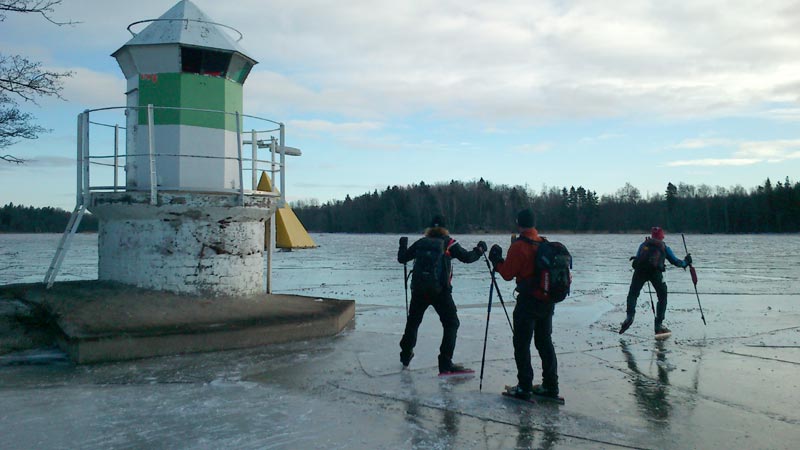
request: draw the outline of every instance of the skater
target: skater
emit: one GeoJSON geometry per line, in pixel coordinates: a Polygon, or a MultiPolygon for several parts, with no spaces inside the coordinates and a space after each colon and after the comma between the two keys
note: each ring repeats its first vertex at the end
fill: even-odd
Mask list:
{"type": "Polygon", "coordinates": [[[400,359],[403,366],[407,368],[414,355],[418,329],[428,306],[433,306],[439,316],[443,329],[443,333],[438,360],[440,374],[445,375],[457,373],[472,373],[469,369],[452,362],[458,328],[460,324],[457,314],[457,309],[452,297],[452,268],[451,259],[455,258],[464,263],[471,263],[479,259],[487,249],[486,243],[480,240],[471,252],[466,250],[455,240],[450,237],[443,216],[437,215],[432,220],[423,237],[408,247],[408,237],[400,237],[397,259],[402,265],[414,259],[413,269],[411,273],[411,300],[404,333],[400,343],[400,359]]]}
{"type": "Polygon", "coordinates": [[[503,260],[501,247],[495,244],[488,255],[496,271],[507,281],[516,278],[517,302],[513,312],[513,337],[514,355],[518,373],[518,384],[506,391],[513,396],[529,400],[533,395],[548,398],[559,399],[557,367],[557,359],[551,337],[555,303],[546,297],[536,282],[535,264],[536,256],[540,243],[544,241],[534,226],[534,214],[529,208],[518,213],[516,222],[520,235],[509,247],[507,257],[503,260]],[[534,376],[531,361],[530,347],[532,338],[541,359],[542,365],[542,384],[532,385],[534,376]]]}
{"type": "Polygon", "coordinates": [[[687,254],[683,260],[677,258],[670,247],[664,243],[665,233],[661,227],[652,227],[650,236],[639,246],[636,256],[630,258],[634,270],[627,298],[627,318],[622,322],[619,334],[623,333],[633,324],[638,297],[644,284],[649,281],[655,290],[658,298],[655,314],[654,329],[656,337],[668,337],[672,332],[663,325],[667,303],[667,286],[663,279],[663,273],[665,269],[665,260],[678,267],[685,268],[692,263],[691,255],[687,254]]]}

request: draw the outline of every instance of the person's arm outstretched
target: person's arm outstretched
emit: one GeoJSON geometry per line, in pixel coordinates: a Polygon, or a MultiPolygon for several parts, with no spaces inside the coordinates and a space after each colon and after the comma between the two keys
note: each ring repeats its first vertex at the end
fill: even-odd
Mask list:
{"type": "Polygon", "coordinates": [[[485,241],[480,241],[471,251],[467,251],[456,241],[449,246],[450,255],[455,258],[464,263],[471,263],[477,261],[486,250],[487,247],[485,241]]]}
{"type": "Polygon", "coordinates": [[[681,268],[685,268],[692,264],[692,259],[690,254],[687,254],[683,260],[677,258],[672,250],[669,246],[665,246],[666,252],[666,257],[669,262],[673,265],[681,268]]]}

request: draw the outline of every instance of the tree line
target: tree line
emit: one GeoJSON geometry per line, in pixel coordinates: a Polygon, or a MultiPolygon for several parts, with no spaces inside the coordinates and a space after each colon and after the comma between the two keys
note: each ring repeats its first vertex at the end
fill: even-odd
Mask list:
{"type": "Polygon", "coordinates": [[[444,214],[450,231],[458,233],[477,233],[513,230],[515,215],[520,209],[531,208],[536,214],[538,227],[549,232],[630,232],[646,230],[657,224],[673,232],[716,233],[780,233],[800,231],[800,182],[791,182],[787,176],[783,182],[772,183],[768,178],[763,184],[749,190],[737,185],[731,188],[668,183],[664,192],[643,198],[639,190],[628,183],[613,194],[599,196],[595,191],[582,187],[544,187],[537,193],[524,186],[496,185],[482,179],[468,182],[454,181],[430,185],[423,182],[407,186],[389,186],[384,190],[320,204],[315,200],[292,203],[295,213],[308,230],[319,232],[386,233],[416,232],[423,228],[434,214],[444,214]]]}
{"type": "MultiPolygon", "coordinates": [[[[39,208],[30,206],[15,205],[11,202],[0,208],[0,233],[63,233],[68,223],[71,213],[60,208],[48,207],[39,208]]],[[[89,214],[85,214],[78,229],[79,232],[90,231],[98,231],[97,218],[89,214]]]]}
{"type": "MultiPolygon", "coordinates": [[[[292,203],[295,213],[308,230],[318,232],[386,233],[412,233],[423,229],[435,214],[445,214],[449,230],[455,233],[479,233],[512,230],[517,211],[530,207],[536,214],[538,227],[549,232],[607,232],[616,233],[648,230],[651,226],[660,225],[673,232],[716,233],[773,233],[800,232],[800,182],[791,182],[788,177],[782,182],[772,183],[768,178],[763,184],[749,190],[739,186],[729,188],[667,183],[666,191],[643,198],[640,191],[628,183],[613,194],[600,196],[594,191],[582,187],[544,187],[538,193],[522,186],[494,185],[482,179],[468,182],[454,181],[430,185],[423,182],[408,186],[390,186],[383,190],[320,204],[316,201],[300,201],[292,203]]],[[[10,203],[0,208],[0,232],[32,233],[36,232],[57,233],[64,232],[71,213],[60,208],[23,206],[10,203]]],[[[98,231],[97,218],[88,213],[83,219],[79,231],[98,231]]]]}

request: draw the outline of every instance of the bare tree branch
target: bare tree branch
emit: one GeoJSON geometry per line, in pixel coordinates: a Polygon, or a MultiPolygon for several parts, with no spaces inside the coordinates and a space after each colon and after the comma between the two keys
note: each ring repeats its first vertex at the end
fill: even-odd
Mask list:
{"type": "Polygon", "coordinates": [[[21,112],[17,107],[5,107],[0,104],[0,148],[6,148],[16,143],[21,139],[34,139],[38,138],[38,134],[51,131],[42,127],[31,123],[34,118],[31,114],[21,112]]]}
{"type": "Polygon", "coordinates": [[[12,93],[27,101],[36,103],[35,98],[43,96],[55,96],[62,99],[60,93],[63,88],[63,78],[70,77],[73,72],[57,72],[42,70],[40,62],[33,62],[19,55],[7,56],[0,54],[0,94],[12,93]]]}
{"type": "Polygon", "coordinates": [[[21,164],[25,162],[25,160],[21,159],[9,154],[4,155],[0,156],[0,160],[2,160],[11,163],[21,164]]]}
{"type": "Polygon", "coordinates": [[[32,13],[39,14],[48,21],[58,26],[67,25],[73,25],[80,22],[69,21],[63,22],[55,20],[51,16],[54,12],[54,8],[62,3],[62,0],[0,0],[0,22],[4,21],[6,16],[5,12],[20,13],[32,13]]]}
{"type": "MultiPolygon", "coordinates": [[[[37,98],[54,96],[61,99],[64,78],[72,76],[72,72],[56,72],[43,69],[41,62],[28,60],[25,56],[0,54],[0,150],[13,145],[23,139],[37,139],[39,134],[51,131],[34,123],[35,118],[30,114],[19,110],[18,101],[30,102],[37,105],[37,98]]],[[[63,0],[0,0],[0,24],[4,21],[8,13],[31,14],[39,14],[48,21],[59,26],[75,23],[55,21],[52,17],[55,7],[61,4],[63,0]]],[[[8,154],[0,157],[0,161],[19,164],[24,163],[23,159],[8,154]]]]}

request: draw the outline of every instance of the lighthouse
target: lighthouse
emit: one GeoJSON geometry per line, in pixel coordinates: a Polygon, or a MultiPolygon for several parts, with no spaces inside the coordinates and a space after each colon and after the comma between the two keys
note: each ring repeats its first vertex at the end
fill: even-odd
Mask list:
{"type": "Polygon", "coordinates": [[[13,290],[43,306],[61,331],[57,343],[78,364],[162,355],[248,347],[337,334],[355,317],[355,301],[272,293],[271,284],[272,251],[283,232],[292,248],[314,246],[298,239],[302,224],[286,222],[291,211],[285,201],[286,155],[300,156],[301,150],[286,146],[283,123],[243,113],[244,84],[255,62],[239,44],[242,34],[209,18],[189,0],[182,0],[157,19],[137,21],[127,27],[134,37],[113,53],[126,79],[125,106],[100,107],[79,113],[77,123],[76,205],[42,284],[13,290]],[[54,283],[72,238],[87,210],[98,218],[98,279],[54,283]]]}
{"type": "MultiPolygon", "coordinates": [[[[243,147],[243,86],[251,69],[256,63],[238,43],[236,30],[213,21],[189,0],[181,0],[159,18],[136,22],[127,28],[134,36],[113,54],[126,78],[125,189],[114,188],[111,192],[93,188],[83,189],[82,203],[99,219],[98,250],[98,278],[150,289],[186,294],[215,295],[249,295],[265,292],[264,231],[280,202],[277,193],[257,191],[248,179],[255,179],[258,160],[255,145],[250,155],[243,147]]],[[[266,121],[282,142],[284,132],[283,124],[266,121]]]]}

